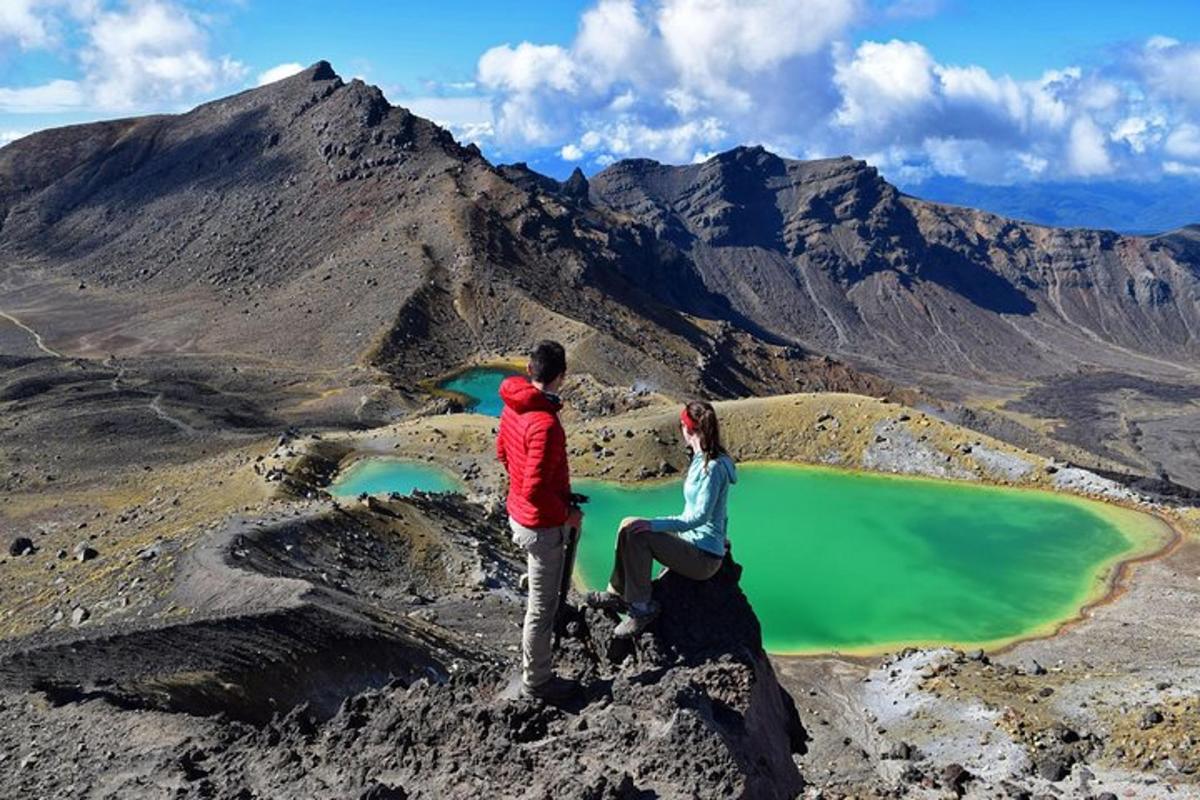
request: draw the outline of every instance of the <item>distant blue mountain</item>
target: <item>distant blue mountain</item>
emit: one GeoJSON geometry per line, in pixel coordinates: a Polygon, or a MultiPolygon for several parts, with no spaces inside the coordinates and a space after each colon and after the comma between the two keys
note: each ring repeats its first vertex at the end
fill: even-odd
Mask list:
{"type": "Polygon", "coordinates": [[[1180,177],[1165,178],[1151,182],[1112,182],[1042,183],[999,186],[975,184],[955,177],[935,177],[919,183],[897,184],[906,193],[931,201],[971,207],[1018,219],[1052,226],[1109,229],[1124,233],[1161,233],[1200,222],[1200,180],[1180,177]]]}

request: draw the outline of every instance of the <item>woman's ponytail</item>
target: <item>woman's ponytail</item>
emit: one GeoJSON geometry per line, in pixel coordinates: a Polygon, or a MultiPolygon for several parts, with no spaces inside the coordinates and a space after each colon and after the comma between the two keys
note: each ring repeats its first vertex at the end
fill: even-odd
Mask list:
{"type": "Polygon", "coordinates": [[[701,451],[705,454],[705,466],[726,452],[721,441],[719,426],[715,410],[711,404],[705,401],[693,401],[688,403],[686,407],[687,415],[694,424],[696,433],[699,438],[701,451]]]}

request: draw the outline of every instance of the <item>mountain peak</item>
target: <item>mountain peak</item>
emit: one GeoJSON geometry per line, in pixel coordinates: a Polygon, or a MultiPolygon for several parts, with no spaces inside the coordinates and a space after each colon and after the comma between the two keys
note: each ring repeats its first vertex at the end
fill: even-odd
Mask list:
{"type": "Polygon", "coordinates": [[[330,62],[322,59],[314,63],[300,74],[306,76],[310,81],[333,80],[341,78],[333,68],[330,62]]]}
{"type": "Polygon", "coordinates": [[[761,144],[755,145],[740,145],[712,156],[710,160],[723,162],[740,161],[751,159],[781,159],[778,155],[768,150],[761,144]]]}
{"type": "Polygon", "coordinates": [[[568,178],[562,185],[563,192],[569,196],[578,199],[583,199],[587,197],[589,190],[589,184],[587,178],[579,167],[576,167],[568,178]]]}

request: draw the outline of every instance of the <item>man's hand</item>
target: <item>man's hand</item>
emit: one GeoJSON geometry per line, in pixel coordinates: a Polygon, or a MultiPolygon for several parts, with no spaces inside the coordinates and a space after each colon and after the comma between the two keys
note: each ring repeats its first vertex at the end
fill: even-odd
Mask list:
{"type": "Polygon", "coordinates": [[[620,528],[621,531],[626,531],[631,534],[647,533],[651,532],[651,527],[649,521],[645,519],[632,517],[623,519],[620,528]]]}
{"type": "Polygon", "coordinates": [[[582,510],[576,507],[572,507],[569,512],[566,522],[566,526],[580,531],[582,524],[583,514],[582,510]]]}

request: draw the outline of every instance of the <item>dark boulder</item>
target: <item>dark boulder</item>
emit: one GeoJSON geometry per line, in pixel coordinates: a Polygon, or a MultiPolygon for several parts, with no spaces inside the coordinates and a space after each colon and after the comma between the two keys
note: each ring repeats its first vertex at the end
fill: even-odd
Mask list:
{"type": "Polygon", "coordinates": [[[21,536],[13,539],[9,546],[9,555],[14,557],[26,555],[34,552],[34,543],[27,537],[21,536]]]}
{"type": "Polygon", "coordinates": [[[408,800],[409,795],[403,788],[390,786],[385,784],[376,783],[359,796],[359,800],[408,800]]]}
{"type": "Polygon", "coordinates": [[[1069,775],[1072,764],[1070,759],[1058,754],[1048,754],[1037,760],[1034,765],[1037,774],[1048,781],[1055,782],[1061,781],[1069,775]]]}
{"type": "Polygon", "coordinates": [[[961,765],[957,763],[952,763],[943,768],[941,775],[941,779],[943,786],[950,790],[960,797],[965,793],[965,787],[975,777],[961,765]]]}

